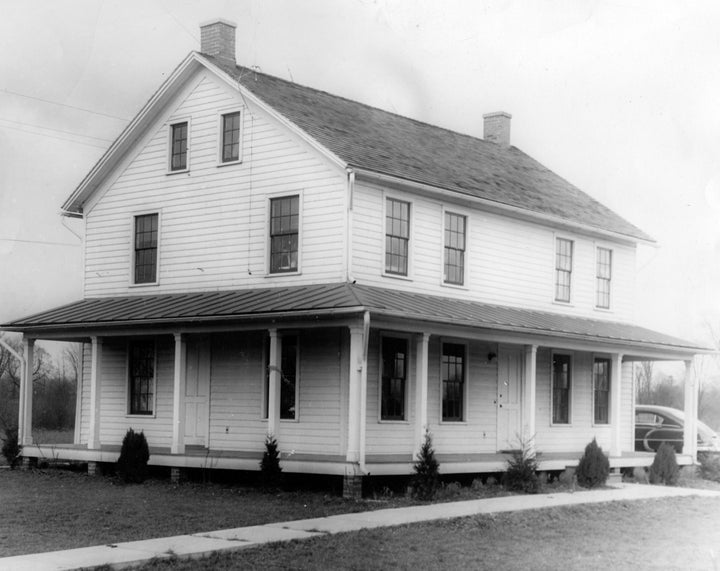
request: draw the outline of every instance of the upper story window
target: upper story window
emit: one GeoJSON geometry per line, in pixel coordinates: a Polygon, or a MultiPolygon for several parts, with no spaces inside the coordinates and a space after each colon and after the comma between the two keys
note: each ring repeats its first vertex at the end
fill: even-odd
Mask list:
{"type": "Polygon", "coordinates": [[[406,385],[408,362],[408,343],[407,339],[383,337],[381,350],[382,356],[381,389],[381,420],[405,420],[406,385]]]}
{"type": "Polygon", "coordinates": [[[187,170],[188,166],[187,156],[188,142],[188,122],[182,122],[171,125],[171,138],[170,171],[180,171],[187,170]]]}
{"type": "Polygon", "coordinates": [[[410,204],[399,200],[388,198],[386,202],[386,225],[385,234],[386,238],[385,257],[385,273],[408,276],[409,239],[410,223],[410,204]]]}
{"type": "Polygon", "coordinates": [[[552,362],[552,424],[570,424],[571,385],[571,356],[563,354],[554,354],[552,362]]]}
{"type": "Polygon", "coordinates": [[[129,414],[152,415],[154,410],[155,378],[155,344],[151,341],[134,341],[129,348],[129,364],[128,368],[129,378],[129,414]]]}
{"type": "Polygon", "coordinates": [[[222,138],[221,161],[224,163],[240,161],[240,153],[241,115],[239,111],[222,115],[222,138]]]}
{"type": "Polygon", "coordinates": [[[294,272],[298,270],[299,222],[299,195],[271,199],[270,206],[270,273],[294,272]]]}
{"type": "Polygon", "coordinates": [[[158,223],[159,215],[156,213],[135,216],[134,221],[134,284],[145,284],[157,282],[158,238],[158,223]]]}
{"type": "Polygon", "coordinates": [[[464,421],[464,391],[465,369],[465,346],[461,344],[444,343],[442,347],[441,375],[442,385],[442,421],[464,421]]]}
{"type": "Polygon", "coordinates": [[[612,250],[598,246],[597,250],[596,271],[596,307],[603,309],[610,309],[610,299],[612,272],[612,250]]]}
{"type": "Polygon", "coordinates": [[[555,301],[564,302],[571,302],[571,283],[573,260],[573,241],[562,238],[556,238],[556,245],[555,280],[555,301]]]}
{"type": "MultiPolygon", "coordinates": [[[[280,419],[287,420],[296,420],[297,414],[298,367],[298,335],[283,335],[281,339],[280,374],[280,419]]],[[[264,418],[268,418],[269,373],[270,369],[269,358],[270,354],[268,337],[265,350],[265,389],[264,418]]]]}
{"type": "Polygon", "coordinates": [[[464,285],[465,252],[466,242],[466,220],[465,216],[447,212],[445,213],[444,246],[444,282],[449,284],[460,285],[464,285]]]}
{"type": "Polygon", "coordinates": [[[593,365],[593,391],[594,413],[594,424],[609,424],[609,403],[610,381],[610,360],[606,358],[595,358],[593,365]]]}

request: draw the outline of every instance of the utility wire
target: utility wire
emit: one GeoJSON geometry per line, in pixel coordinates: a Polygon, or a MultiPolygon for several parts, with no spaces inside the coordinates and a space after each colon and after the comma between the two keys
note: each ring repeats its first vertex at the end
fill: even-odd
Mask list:
{"type": "Polygon", "coordinates": [[[0,241],[7,242],[25,243],[30,244],[49,245],[60,246],[77,247],[81,245],[79,244],[65,243],[45,241],[33,240],[20,239],[6,238],[0,238],[0,241]]]}
{"type": "Polygon", "coordinates": [[[107,145],[102,145],[96,144],[89,142],[85,142],[77,140],[64,137],[57,136],[46,133],[41,133],[22,128],[9,125],[1,125],[0,123],[0,128],[10,129],[26,133],[37,135],[43,137],[79,144],[96,148],[101,149],[107,149],[107,145]]]}
{"type": "Polygon", "coordinates": [[[110,139],[103,138],[91,136],[78,133],[35,124],[22,122],[0,117],[0,121],[8,122],[22,126],[35,128],[52,131],[60,133],[79,137],[84,138],[93,139],[109,143],[114,142],[110,139]]]}
{"type": "Polygon", "coordinates": [[[110,118],[127,122],[127,118],[120,117],[113,115],[95,111],[89,109],[71,105],[37,97],[17,92],[7,89],[2,89],[0,92],[25,98],[40,101],[46,103],[82,111],[93,114],[110,118]]]}

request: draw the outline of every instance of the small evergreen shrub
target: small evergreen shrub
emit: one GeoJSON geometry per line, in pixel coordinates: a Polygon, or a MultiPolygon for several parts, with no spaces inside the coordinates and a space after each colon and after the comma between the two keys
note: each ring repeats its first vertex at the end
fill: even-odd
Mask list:
{"type": "Polygon", "coordinates": [[[143,431],[136,432],[131,428],[129,428],[123,440],[120,454],[117,464],[117,474],[127,483],[141,483],[147,478],[148,472],[149,449],[146,438],[143,431]]]}
{"type": "Polygon", "coordinates": [[[584,453],[579,462],[575,473],[577,478],[578,485],[587,488],[593,488],[601,486],[605,484],[609,476],[610,470],[609,460],[600,447],[594,438],[586,447],[584,453]]]}
{"type": "Polygon", "coordinates": [[[5,427],[5,435],[2,448],[2,453],[9,465],[13,470],[20,460],[20,454],[21,448],[18,441],[18,429],[14,427],[5,427]]]}
{"type": "Polygon", "coordinates": [[[418,454],[414,467],[415,474],[412,480],[412,496],[422,501],[429,501],[435,498],[440,486],[439,473],[439,464],[435,457],[430,433],[426,430],[424,441],[418,454]]]}
{"type": "Polygon", "coordinates": [[[720,482],[720,454],[709,452],[698,452],[699,474],[703,479],[720,482]]]}
{"type": "Polygon", "coordinates": [[[531,451],[527,443],[521,441],[521,449],[512,451],[512,456],[508,461],[508,466],[504,476],[504,485],[508,490],[532,494],[538,493],[541,487],[541,483],[537,473],[538,467],[535,455],[531,451]]]}
{"type": "Polygon", "coordinates": [[[260,465],[260,475],[262,488],[267,491],[275,491],[281,486],[282,480],[282,469],[279,462],[280,458],[280,454],[278,450],[278,444],[276,440],[273,436],[267,435],[265,442],[265,450],[260,465]]]}
{"type": "Polygon", "coordinates": [[[575,468],[571,467],[567,467],[566,469],[559,474],[557,478],[560,484],[569,488],[573,488],[575,483],[576,478],[575,473],[575,468]]]}
{"type": "Polygon", "coordinates": [[[673,446],[663,441],[657,451],[649,472],[649,480],[651,484],[675,485],[678,481],[679,473],[675,450],[673,446]]]}

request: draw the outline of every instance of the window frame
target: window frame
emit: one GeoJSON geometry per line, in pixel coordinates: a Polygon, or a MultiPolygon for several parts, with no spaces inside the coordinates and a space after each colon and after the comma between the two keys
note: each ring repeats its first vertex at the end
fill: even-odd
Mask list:
{"type": "Polygon", "coordinates": [[[612,310],[613,292],[613,265],[614,251],[612,248],[602,245],[596,245],[595,252],[596,252],[595,263],[595,302],[594,307],[599,310],[606,311],[612,310]],[[609,257],[608,268],[608,277],[600,276],[600,255],[601,251],[607,252],[609,257]],[[607,283],[607,306],[599,305],[600,287],[601,280],[607,283]]]}
{"type": "Polygon", "coordinates": [[[553,260],[554,258],[553,271],[553,302],[558,304],[567,305],[572,304],[574,291],[573,284],[573,276],[574,272],[576,248],[575,247],[575,240],[566,236],[559,235],[555,235],[554,239],[553,260]],[[570,260],[569,269],[560,268],[558,263],[559,251],[559,246],[561,242],[566,242],[570,244],[570,260]],[[561,271],[568,275],[568,282],[567,286],[568,292],[567,299],[558,298],[559,276],[561,271]]]}
{"type": "Polygon", "coordinates": [[[400,279],[412,279],[412,247],[414,216],[413,209],[413,201],[394,195],[384,194],[383,199],[382,237],[382,276],[400,279]],[[407,237],[391,235],[387,231],[388,215],[390,202],[404,203],[407,207],[407,237]],[[389,237],[399,238],[406,241],[406,262],[405,273],[388,270],[387,258],[388,254],[387,242],[389,237]]]}
{"type": "Polygon", "coordinates": [[[574,353],[565,351],[552,351],[550,363],[550,422],[551,426],[562,427],[568,427],[573,425],[573,413],[574,409],[573,405],[574,391],[574,375],[575,357],[574,353]],[[568,392],[567,401],[567,422],[555,421],[555,366],[554,364],[556,357],[569,358],[569,365],[568,369],[569,379],[567,391],[568,392]]]}
{"type": "Polygon", "coordinates": [[[158,353],[157,340],[149,338],[136,338],[128,341],[126,345],[126,357],[125,361],[126,365],[126,417],[139,418],[156,418],[157,412],[157,380],[158,374],[157,370],[158,362],[158,353]],[[152,359],[153,375],[151,383],[152,387],[152,410],[146,413],[140,412],[133,412],[133,378],[132,369],[133,347],[143,345],[151,346],[153,355],[152,359]]]}
{"type": "Polygon", "coordinates": [[[592,377],[592,404],[593,426],[609,426],[611,423],[611,408],[613,384],[613,380],[612,361],[610,357],[602,355],[594,355],[593,357],[591,373],[592,377]],[[595,365],[599,362],[604,362],[606,366],[607,381],[606,398],[606,421],[598,420],[597,411],[598,402],[597,397],[598,390],[596,386],[596,374],[595,365]]]}
{"type": "Polygon", "coordinates": [[[130,268],[129,283],[130,287],[135,288],[158,286],[160,282],[161,237],[162,233],[162,212],[159,210],[149,210],[147,211],[141,211],[132,213],[130,217],[130,250],[129,254],[130,260],[130,268]],[[156,252],[155,267],[155,280],[146,282],[136,282],[137,251],[136,246],[137,218],[154,215],[157,217],[157,242],[155,248],[156,252]]]}
{"type": "Polygon", "coordinates": [[[218,154],[217,158],[218,166],[227,166],[242,163],[243,159],[243,144],[244,122],[245,114],[243,108],[232,108],[219,111],[218,116],[218,154]],[[224,160],[225,138],[225,118],[238,113],[239,118],[238,133],[238,157],[230,160],[224,160]]]}
{"type": "Polygon", "coordinates": [[[168,123],[168,142],[167,165],[167,174],[173,174],[186,173],[190,171],[190,155],[191,133],[191,121],[189,117],[184,118],[179,118],[168,123]],[[185,152],[185,167],[174,169],[173,167],[174,145],[174,132],[175,128],[184,124],[186,125],[185,152]]]}
{"type": "MultiPolygon", "coordinates": [[[[284,339],[291,338],[295,338],[295,367],[294,390],[294,417],[282,417],[282,376],[280,386],[280,403],[279,420],[282,422],[299,422],[300,372],[301,357],[300,334],[294,331],[283,331],[282,333],[278,332],[278,336],[280,343],[280,354],[281,366],[283,361],[286,344],[284,339]]],[[[270,335],[264,337],[262,354],[264,375],[263,373],[262,390],[263,396],[261,406],[261,420],[268,420],[269,406],[269,383],[270,335]]]]}
{"type": "Polygon", "coordinates": [[[301,273],[302,253],[302,229],[303,197],[301,192],[296,192],[268,196],[267,205],[266,246],[267,250],[266,255],[266,277],[274,277],[292,275],[297,275],[301,273]],[[296,233],[297,239],[296,266],[294,269],[279,271],[273,271],[273,263],[272,259],[273,253],[272,240],[273,242],[272,224],[273,220],[272,211],[273,202],[277,200],[288,199],[291,198],[297,198],[298,210],[297,219],[298,217],[296,233]]]}
{"type": "Polygon", "coordinates": [[[454,425],[463,424],[468,422],[467,414],[469,366],[469,342],[448,338],[440,339],[439,364],[439,402],[440,406],[439,415],[439,420],[440,424],[450,424],[454,425]],[[444,390],[446,380],[443,373],[444,365],[443,361],[445,354],[445,345],[453,345],[463,348],[463,357],[462,384],[460,392],[462,398],[461,409],[461,416],[459,419],[453,418],[446,418],[444,414],[444,390]]]}
{"type": "Polygon", "coordinates": [[[410,368],[412,363],[411,342],[410,335],[389,332],[381,334],[379,346],[378,385],[378,423],[409,423],[409,396],[410,368]],[[402,417],[398,418],[392,418],[383,416],[384,382],[384,344],[386,340],[399,341],[404,342],[405,346],[405,368],[403,382],[403,392],[401,401],[402,405],[402,417]]]}
{"type": "Polygon", "coordinates": [[[455,210],[447,209],[442,209],[442,226],[443,240],[441,269],[442,281],[442,285],[451,287],[462,288],[467,288],[467,271],[468,269],[467,256],[469,237],[468,228],[469,230],[469,217],[466,213],[462,213],[455,210]],[[453,216],[463,219],[463,247],[461,250],[456,248],[449,248],[447,241],[447,216],[453,216]],[[462,278],[460,282],[448,281],[446,270],[448,264],[447,261],[448,248],[461,252],[462,258],[462,278]]]}

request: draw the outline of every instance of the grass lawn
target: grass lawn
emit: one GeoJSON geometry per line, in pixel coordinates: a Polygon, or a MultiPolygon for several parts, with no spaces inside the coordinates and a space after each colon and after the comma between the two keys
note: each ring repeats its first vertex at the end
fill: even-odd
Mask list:
{"type": "Polygon", "coordinates": [[[349,533],[304,541],[275,544],[187,561],[154,561],[139,568],[143,570],[316,569],[537,569],[718,569],[720,565],[720,498],[668,498],[668,499],[586,505],[493,515],[482,515],[452,520],[349,533]]]}

